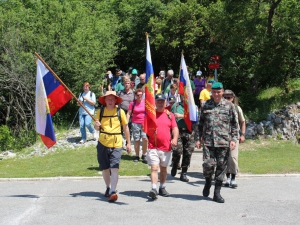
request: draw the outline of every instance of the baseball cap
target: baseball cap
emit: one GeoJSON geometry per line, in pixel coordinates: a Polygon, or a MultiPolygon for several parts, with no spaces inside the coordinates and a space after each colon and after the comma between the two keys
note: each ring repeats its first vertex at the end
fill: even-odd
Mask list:
{"type": "Polygon", "coordinates": [[[223,84],[220,82],[214,82],[212,86],[212,89],[223,89],[223,84]]]}
{"type": "Polygon", "coordinates": [[[168,103],[172,103],[176,102],[176,99],[173,97],[169,97],[168,101],[170,102],[168,103]]]}
{"type": "Polygon", "coordinates": [[[213,84],[215,81],[214,80],[210,80],[207,82],[213,84]]]}
{"type": "Polygon", "coordinates": [[[164,95],[162,94],[158,94],[155,96],[155,100],[166,100],[164,95]]]}
{"type": "Polygon", "coordinates": [[[136,69],[133,69],[131,73],[131,74],[136,75],[138,73],[136,69]]]}
{"type": "Polygon", "coordinates": [[[197,71],[196,76],[201,76],[202,75],[202,71],[198,70],[200,71],[197,71]]]}

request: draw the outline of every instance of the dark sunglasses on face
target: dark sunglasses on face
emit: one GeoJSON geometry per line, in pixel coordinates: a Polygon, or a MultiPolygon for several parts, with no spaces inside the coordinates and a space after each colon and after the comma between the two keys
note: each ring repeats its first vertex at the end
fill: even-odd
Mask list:
{"type": "Polygon", "coordinates": [[[229,100],[230,99],[234,97],[224,97],[224,98],[229,100]]]}

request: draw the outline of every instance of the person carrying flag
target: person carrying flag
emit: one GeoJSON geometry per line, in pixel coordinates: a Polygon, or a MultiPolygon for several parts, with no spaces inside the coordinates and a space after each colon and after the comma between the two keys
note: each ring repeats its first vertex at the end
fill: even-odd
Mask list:
{"type": "Polygon", "coordinates": [[[118,105],[122,102],[122,98],[116,95],[116,91],[107,91],[105,95],[99,98],[100,103],[104,106],[102,113],[100,109],[97,113],[96,120],[94,126],[96,130],[100,130],[100,135],[98,140],[97,149],[97,157],[99,165],[101,170],[103,170],[102,174],[106,185],[105,197],[109,197],[109,202],[115,202],[118,198],[116,191],[118,180],[118,172],[122,154],[122,127],[126,138],[127,143],[126,147],[127,153],[131,153],[131,145],[130,136],[127,119],[124,110],[116,107],[118,105]]]}
{"type": "Polygon", "coordinates": [[[156,114],[156,123],[159,124],[155,131],[154,135],[149,136],[147,156],[148,165],[152,166],[151,167],[151,189],[148,196],[153,199],[157,199],[158,170],[160,167],[160,180],[159,195],[166,197],[170,196],[169,195],[165,188],[166,186],[165,184],[167,176],[167,167],[171,158],[171,146],[173,147],[177,145],[178,133],[178,129],[175,118],[174,114],[165,109],[166,105],[166,100],[164,94],[158,94],[155,96],[156,114]],[[172,131],[172,136],[170,135],[172,131]]]}
{"type": "Polygon", "coordinates": [[[196,130],[198,123],[195,123],[191,126],[193,127],[192,131],[189,131],[186,124],[184,120],[184,110],[183,103],[181,102],[175,102],[172,106],[170,111],[174,114],[177,124],[179,130],[179,134],[178,145],[174,147],[172,147],[173,152],[172,157],[172,165],[171,174],[174,178],[175,177],[177,173],[178,165],[179,164],[181,155],[182,155],[182,161],[181,166],[182,170],[180,178],[180,180],[184,182],[188,182],[189,180],[186,175],[187,175],[187,171],[190,164],[192,154],[194,150],[195,146],[195,135],[197,135],[196,140],[199,134],[197,128],[196,130]]]}

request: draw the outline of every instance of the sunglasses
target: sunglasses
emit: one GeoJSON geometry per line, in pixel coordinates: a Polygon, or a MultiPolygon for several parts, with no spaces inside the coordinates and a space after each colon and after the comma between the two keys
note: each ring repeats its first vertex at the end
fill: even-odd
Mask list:
{"type": "Polygon", "coordinates": [[[230,99],[234,97],[224,97],[224,98],[229,100],[230,99]]]}
{"type": "Polygon", "coordinates": [[[142,96],[142,94],[138,94],[135,96],[142,96]]]}

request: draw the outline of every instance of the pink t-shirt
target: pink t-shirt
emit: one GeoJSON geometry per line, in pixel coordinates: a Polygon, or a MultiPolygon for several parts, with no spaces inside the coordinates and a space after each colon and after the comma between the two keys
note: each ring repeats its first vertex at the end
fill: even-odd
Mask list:
{"type": "MultiPolygon", "coordinates": [[[[142,124],[144,123],[145,111],[145,101],[143,98],[142,101],[140,103],[135,100],[136,103],[135,104],[132,114],[132,122],[138,124],[142,124]]],[[[132,110],[134,101],[130,102],[128,109],[131,110],[132,110]]]]}
{"type": "Polygon", "coordinates": [[[157,130],[156,135],[150,135],[149,138],[148,148],[151,149],[156,149],[164,151],[171,151],[171,134],[172,128],[177,127],[177,125],[174,114],[170,112],[171,120],[168,116],[166,112],[156,112],[156,118],[157,130]],[[155,136],[156,138],[156,145],[155,142],[155,136]]]}

